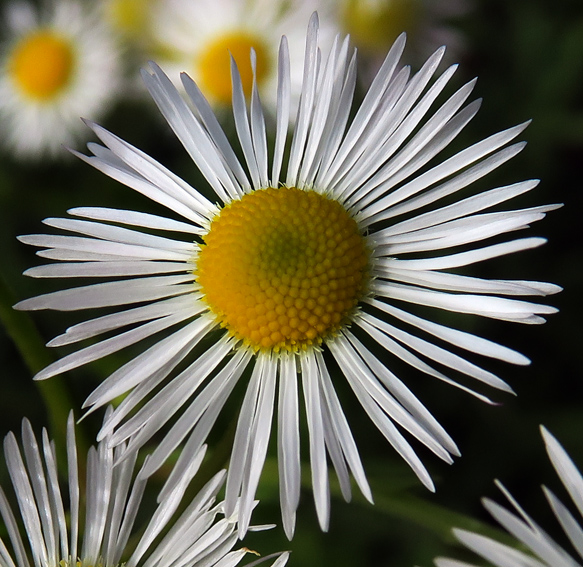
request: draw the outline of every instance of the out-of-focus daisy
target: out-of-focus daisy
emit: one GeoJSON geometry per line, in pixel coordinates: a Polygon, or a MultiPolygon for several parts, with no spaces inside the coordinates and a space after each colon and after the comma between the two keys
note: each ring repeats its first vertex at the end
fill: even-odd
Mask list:
{"type": "Polygon", "coordinates": [[[39,14],[30,3],[12,2],[6,6],[4,18],[8,36],[3,46],[0,64],[0,131],[3,143],[20,157],[54,156],[62,151],[62,144],[70,144],[79,139],[84,130],[79,116],[98,118],[107,110],[118,93],[119,75],[119,59],[115,42],[96,14],[74,0],[50,2],[39,14]]]}
{"type": "MultiPolygon", "coordinates": [[[[290,55],[291,97],[296,102],[301,92],[303,52],[305,40],[305,24],[314,9],[314,0],[302,0],[291,2],[276,0],[199,0],[195,2],[188,0],[164,0],[157,4],[158,9],[153,19],[155,40],[154,57],[169,76],[178,78],[180,72],[187,72],[194,80],[214,107],[228,107],[231,103],[231,85],[230,56],[234,58],[237,64],[245,94],[250,95],[254,76],[250,61],[250,49],[255,51],[255,75],[263,101],[268,110],[275,111],[276,99],[278,45],[283,33],[287,36],[290,55]]],[[[336,30],[332,9],[325,14],[321,13],[323,25],[320,31],[322,45],[330,47],[336,30]]]]}
{"type": "MultiPolygon", "coordinates": [[[[27,419],[23,420],[21,448],[12,432],[7,435],[4,442],[5,458],[21,517],[15,515],[4,493],[0,488],[0,512],[13,552],[0,538],[0,564],[8,566],[28,567],[30,560],[35,567],[114,567],[120,565],[131,567],[142,565],[150,567],[229,567],[237,565],[249,550],[245,548],[232,550],[237,541],[237,513],[224,518],[223,504],[214,502],[224,481],[225,471],[218,473],[202,489],[177,519],[175,513],[190,482],[204,456],[204,449],[195,455],[185,454],[172,474],[180,473],[180,479],[171,489],[163,488],[158,499],[158,505],[139,540],[131,545],[131,554],[125,550],[139,512],[147,480],[133,477],[137,454],[132,454],[119,465],[113,466],[124,448],[110,449],[107,439],[88,451],[86,466],[87,474],[85,483],[80,482],[72,413],[68,419],[67,444],[68,492],[63,496],[59,484],[55,448],[44,429],[39,444],[27,419]],[[21,524],[26,532],[28,546],[20,535],[21,524]],[[151,545],[166,530],[165,536],[155,545],[151,545]],[[79,488],[85,484],[85,495],[79,488]],[[85,507],[85,520],[80,519],[85,507]]],[[[279,554],[272,567],[282,567],[287,559],[287,553],[279,554]]]]}
{"type": "Polygon", "coordinates": [[[39,255],[64,262],[28,270],[32,277],[113,277],[115,281],[50,293],[18,303],[17,308],[69,310],[139,304],[77,325],[48,344],[59,347],[108,333],[112,336],[71,354],[41,371],[36,378],[44,379],[82,365],[171,328],[175,329],[106,379],[86,401],[86,407],[98,408],[123,393],[129,393],[104,424],[101,435],[112,433],[112,443],[139,447],[179,411],[176,421],[145,467],[148,474],[156,470],[187,436],[187,446],[202,444],[234,387],[241,378],[249,382],[240,413],[226,485],[227,514],[241,498],[240,532],[244,533],[265,458],[276,402],[282,516],[287,535],[292,536],[300,491],[299,388],[303,389],[315,503],[321,526],[326,529],[329,517],[328,454],[336,470],[344,496],[350,498],[350,471],[366,498],[372,499],[356,446],[332,383],[342,373],[372,421],[430,490],[434,488],[430,475],[401,432],[405,430],[446,462],[459,453],[455,443],[428,411],[375,352],[383,351],[427,374],[490,400],[445,375],[449,369],[500,390],[512,391],[499,377],[458,355],[465,351],[517,364],[529,364],[525,356],[486,339],[408,313],[408,304],[529,324],[541,323],[555,308],[514,298],[558,292],[558,286],[538,282],[482,279],[456,274],[455,269],[543,244],[542,238],[499,238],[543,218],[554,205],[503,211],[499,205],[536,187],[537,181],[524,181],[473,195],[469,185],[520,152],[524,143],[506,145],[523,131],[525,124],[505,130],[440,161],[432,159],[452,141],[478,111],[479,101],[463,106],[474,86],[473,80],[429,112],[456,69],[451,67],[428,86],[444,52],[440,48],[415,76],[397,68],[405,37],[399,37],[353,119],[349,119],[356,75],[355,53],[339,38],[325,57],[319,51],[317,16],[308,27],[303,92],[283,175],[289,117],[290,69],[285,36],[280,50],[277,124],[273,160],[269,163],[263,110],[255,87],[248,114],[240,74],[233,66],[235,124],[245,162],[241,164],[197,85],[185,73],[181,76],[194,113],[157,65],[143,77],[159,108],[215,192],[217,205],[151,158],[97,125],[91,125],[106,147],[90,143],[93,156],[78,155],[93,166],[172,210],[182,221],[133,211],[81,207],[68,211],[74,218],[45,220],[46,225],[78,234],[21,236],[24,243],[45,248],[39,255]],[[174,371],[207,336],[215,341],[192,362],[174,371]],[[147,233],[150,228],[187,235],[181,239],[147,233]],[[476,244],[495,237],[496,243],[476,244]]]}
{"type": "Polygon", "coordinates": [[[340,26],[349,34],[365,59],[381,62],[384,54],[401,32],[406,31],[409,39],[408,51],[414,61],[422,61],[440,45],[448,45],[448,59],[452,61],[456,60],[464,42],[461,34],[452,23],[470,9],[471,0],[446,0],[438,2],[426,0],[341,0],[338,4],[340,26]]]}
{"type": "MultiPolygon", "coordinates": [[[[484,506],[499,524],[513,536],[531,553],[529,554],[479,534],[459,529],[454,529],[454,534],[460,542],[496,567],[581,567],[582,563],[577,561],[548,535],[520,506],[501,484],[497,483],[515,511],[511,511],[488,499],[483,500],[484,506]]],[[[541,427],[543,439],[551,462],[580,515],[583,516],[583,477],[567,453],[555,438],[545,428],[541,427]]],[[[543,486],[545,496],[555,516],[579,557],[583,560],[583,528],[568,509],[547,487],[543,486]]],[[[464,562],[439,557],[435,562],[436,567],[477,567],[464,562]]]]}

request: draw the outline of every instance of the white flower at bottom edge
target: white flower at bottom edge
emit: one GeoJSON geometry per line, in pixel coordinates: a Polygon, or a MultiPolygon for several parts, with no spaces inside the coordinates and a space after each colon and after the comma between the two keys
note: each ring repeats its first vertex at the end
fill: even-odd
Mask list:
{"type": "Polygon", "coordinates": [[[0,132],[3,144],[19,158],[56,157],[69,155],[62,147],[83,139],[84,129],[79,117],[101,118],[119,96],[121,80],[120,55],[114,39],[95,11],[76,0],[62,0],[58,2],[49,2],[37,11],[31,3],[23,1],[10,2],[3,10],[7,38],[2,46],[0,60],[0,132]]]}
{"type": "MultiPolygon", "coordinates": [[[[521,543],[532,555],[479,534],[459,529],[454,529],[455,537],[467,547],[496,567],[581,567],[581,563],[576,561],[543,530],[533,520],[510,495],[498,481],[497,484],[514,508],[514,513],[488,499],[483,499],[483,504],[500,525],[521,543]]],[[[579,513],[583,518],[583,478],[576,466],[560,444],[545,428],[540,427],[548,455],[553,466],[579,513]]],[[[547,487],[543,486],[544,493],[555,516],[579,557],[583,560],[583,528],[568,509],[547,487]]],[[[464,562],[439,557],[435,562],[436,567],[477,567],[464,562]]]]}
{"type": "Polygon", "coordinates": [[[220,204],[215,204],[150,157],[97,125],[91,126],[105,145],[89,144],[93,156],[76,155],[108,175],[170,209],[182,221],[134,211],[79,207],[68,212],[77,219],[45,219],[45,224],[75,235],[28,235],[19,240],[44,249],[37,254],[63,263],[35,267],[25,273],[34,277],[112,277],[114,281],[54,292],[20,302],[16,308],[70,310],[135,305],[74,326],[48,344],[59,347],[110,333],[108,337],[67,356],[41,371],[35,379],[45,379],[98,359],[162,332],[166,335],[107,378],[86,400],[85,407],[99,408],[125,392],[125,399],[105,422],[100,435],[110,435],[114,445],[128,440],[131,448],[140,447],[176,415],[145,469],[151,475],[185,439],[188,447],[202,444],[241,377],[249,381],[240,411],[226,484],[227,515],[241,498],[239,529],[244,534],[265,459],[277,404],[278,458],[283,527],[291,538],[300,494],[300,386],[304,395],[314,498],[321,528],[328,528],[330,501],[327,460],[330,456],[346,500],[351,496],[350,473],[367,499],[372,497],[354,439],[332,381],[342,373],[370,419],[429,489],[434,490],[431,476],[399,428],[407,432],[449,464],[459,452],[455,442],[419,400],[371,349],[370,344],[420,371],[490,401],[450,376],[450,371],[507,392],[513,391],[503,380],[463,357],[464,351],[520,365],[530,363],[525,356],[489,340],[409,313],[409,305],[529,324],[540,324],[555,308],[515,298],[556,293],[560,287],[536,281],[483,279],[457,274],[456,269],[543,244],[544,238],[501,238],[543,218],[556,205],[501,211],[498,206],[535,188],[538,182],[533,179],[477,193],[467,187],[523,150],[524,142],[507,146],[526,126],[507,129],[441,160],[434,159],[463,129],[479,109],[479,100],[464,105],[475,83],[471,81],[430,112],[457,67],[452,65],[429,86],[445,50],[439,49],[414,76],[398,64],[406,39],[398,38],[352,121],[350,115],[356,77],[355,52],[339,37],[327,55],[318,50],[318,23],[315,15],[308,29],[302,98],[283,176],[290,112],[290,77],[285,36],[280,51],[277,123],[273,159],[270,165],[264,116],[256,85],[248,112],[237,68],[233,65],[233,111],[245,166],[238,159],[204,96],[187,74],[181,75],[192,110],[157,65],[143,75],[146,86],[174,131],[211,186],[220,204]],[[186,235],[185,239],[148,234],[151,229],[186,235]]]}
{"type": "MultiPolygon", "coordinates": [[[[225,471],[218,473],[201,490],[179,517],[175,514],[189,483],[202,461],[204,449],[195,455],[184,453],[170,477],[180,471],[180,481],[171,487],[165,485],[158,497],[158,505],[133,551],[128,555],[126,547],[136,520],[147,481],[139,476],[133,479],[137,454],[133,453],[115,465],[124,447],[108,448],[106,439],[87,452],[85,494],[80,494],[79,471],[73,417],[71,413],[67,427],[68,494],[63,498],[59,484],[55,448],[44,429],[39,445],[28,420],[23,420],[21,447],[12,431],[5,437],[4,446],[5,459],[20,511],[20,522],[14,514],[4,492],[0,487],[0,512],[13,549],[12,555],[5,542],[0,539],[0,564],[10,567],[27,567],[31,558],[35,567],[114,567],[122,564],[128,567],[235,567],[249,551],[246,547],[232,551],[237,541],[237,513],[224,518],[223,504],[214,501],[224,481],[225,471]],[[23,523],[28,539],[28,551],[18,525],[23,523]],[[153,541],[167,528],[167,532],[154,547],[153,541]],[[84,505],[85,509],[85,523],[79,519],[84,505]]],[[[283,567],[289,555],[285,552],[260,559],[259,562],[277,557],[272,567],[283,567]]],[[[257,526],[262,529],[270,526],[257,526]]]]}

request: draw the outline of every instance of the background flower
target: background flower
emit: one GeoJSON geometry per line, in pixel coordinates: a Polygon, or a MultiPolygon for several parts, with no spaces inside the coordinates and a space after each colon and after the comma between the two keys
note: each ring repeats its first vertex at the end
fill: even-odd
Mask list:
{"type": "MultiPolygon", "coordinates": [[[[171,489],[162,488],[156,509],[145,515],[141,503],[147,481],[134,475],[137,453],[131,454],[121,465],[116,464],[124,448],[111,449],[107,438],[95,448],[91,447],[86,460],[77,454],[73,417],[71,412],[67,425],[67,462],[64,469],[68,472],[67,490],[61,493],[56,449],[44,428],[40,444],[36,439],[29,421],[23,420],[21,446],[11,431],[4,440],[4,454],[20,514],[15,516],[4,494],[0,490],[0,510],[13,552],[8,551],[7,544],[0,539],[0,557],[5,565],[27,566],[30,559],[36,567],[88,566],[101,565],[105,567],[146,565],[184,567],[237,565],[249,551],[245,547],[232,551],[237,542],[236,529],[237,515],[221,518],[223,507],[214,501],[224,479],[224,470],[212,478],[188,504],[180,515],[175,513],[181,504],[187,487],[200,466],[204,453],[184,454],[181,460],[181,481],[171,489]],[[138,540],[129,543],[137,517],[146,526],[138,540]],[[24,540],[19,533],[22,525],[27,533],[24,540]],[[85,479],[80,477],[80,469],[87,471],[85,479]]],[[[283,567],[287,559],[287,554],[278,555],[272,566],[283,567]]]]}
{"type": "Polygon", "coordinates": [[[107,28],[99,18],[96,11],[76,0],[63,0],[37,9],[30,3],[22,1],[11,2],[4,6],[4,22],[7,27],[0,60],[0,131],[3,144],[18,156],[32,157],[66,155],[62,147],[80,139],[83,129],[78,116],[101,118],[114,102],[120,81],[120,66],[118,50],[107,28]]]}
{"type": "Polygon", "coordinates": [[[230,53],[236,61],[240,71],[244,90],[247,96],[251,95],[252,72],[248,54],[251,47],[256,51],[256,72],[260,94],[268,109],[274,112],[276,103],[277,67],[278,48],[281,36],[285,34],[288,38],[291,64],[291,98],[297,104],[302,84],[303,56],[305,41],[305,23],[315,9],[321,9],[321,44],[324,51],[329,48],[337,29],[330,3],[310,0],[297,0],[293,2],[262,0],[241,1],[237,0],[165,0],[156,5],[157,10],[153,18],[154,28],[153,48],[150,57],[156,61],[180,88],[179,73],[184,71],[193,78],[214,107],[229,108],[231,103],[230,53]]]}

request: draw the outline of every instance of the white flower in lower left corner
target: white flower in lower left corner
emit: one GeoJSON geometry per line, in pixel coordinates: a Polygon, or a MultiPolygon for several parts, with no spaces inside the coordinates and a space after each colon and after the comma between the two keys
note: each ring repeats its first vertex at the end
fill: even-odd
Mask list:
{"type": "MultiPolygon", "coordinates": [[[[105,440],[89,450],[86,463],[87,475],[85,483],[79,481],[79,471],[73,419],[72,413],[69,417],[67,433],[68,494],[63,495],[59,487],[55,447],[43,429],[41,443],[37,442],[29,421],[23,419],[21,447],[11,431],[3,441],[6,463],[20,511],[20,518],[28,539],[28,547],[20,534],[18,521],[0,487],[0,512],[13,552],[0,537],[0,565],[14,567],[79,567],[114,567],[122,564],[126,567],[235,567],[250,550],[244,547],[233,551],[237,538],[237,515],[222,518],[223,504],[214,502],[224,480],[224,471],[219,472],[201,490],[179,517],[176,513],[185,491],[202,460],[204,451],[193,454],[186,452],[181,456],[172,474],[180,473],[182,479],[169,490],[164,487],[158,497],[158,505],[131,553],[126,553],[127,544],[141,509],[141,503],[146,483],[139,474],[134,478],[136,452],[115,466],[123,448],[110,449],[105,440]],[[85,522],[80,520],[85,507],[85,522]],[[79,487],[85,485],[85,495],[79,487]],[[158,540],[164,530],[165,536],[158,540]]],[[[277,557],[272,567],[284,567],[288,553],[264,557],[261,561],[277,557]]]]}
{"type": "Polygon", "coordinates": [[[38,12],[27,2],[11,2],[1,15],[8,37],[0,48],[0,133],[3,142],[16,156],[33,158],[68,154],[60,148],[64,145],[69,145],[83,137],[84,127],[78,116],[101,117],[113,103],[120,90],[120,63],[118,49],[111,33],[95,12],[75,0],[67,0],[53,3],[38,12]]]}

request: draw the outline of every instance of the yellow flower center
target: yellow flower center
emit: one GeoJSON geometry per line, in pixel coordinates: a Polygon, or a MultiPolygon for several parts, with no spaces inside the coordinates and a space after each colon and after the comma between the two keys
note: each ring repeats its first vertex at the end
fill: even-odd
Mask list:
{"type": "Polygon", "coordinates": [[[255,191],[228,205],[214,218],[201,246],[195,272],[206,302],[223,327],[254,350],[284,350],[296,352],[319,344],[349,322],[359,301],[366,291],[368,279],[368,254],[365,242],[355,221],[340,203],[313,191],[282,187],[255,191]]]}
{"type": "Polygon", "coordinates": [[[223,104],[230,104],[232,91],[231,82],[230,57],[232,55],[237,64],[245,94],[249,96],[252,89],[253,76],[250,59],[251,47],[256,51],[256,69],[258,85],[267,76],[270,66],[268,47],[262,39],[247,32],[237,31],[220,36],[205,47],[198,58],[198,73],[200,85],[203,91],[209,93],[219,102],[223,104]]]}
{"type": "Polygon", "coordinates": [[[48,30],[39,30],[25,37],[18,42],[13,50],[9,65],[9,72],[16,84],[25,95],[37,100],[46,101],[56,96],[70,81],[74,65],[74,56],[72,47],[69,41],[52,31],[48,30]]]}
{"type": "Polygon", "coordinates": [[[347,0],[345,3],[342,18],[346,30],[358,46],[367,50],[384,50],[391,46],[398,35],[405,30],[410,34],[415,31],[416,25],[419,20],[421,6],[419,0],[347,0]]]}

